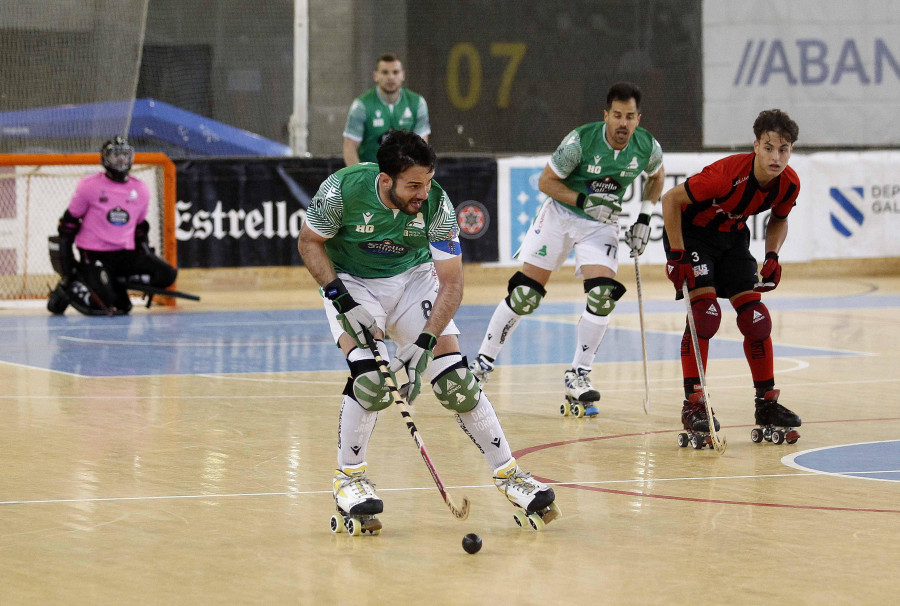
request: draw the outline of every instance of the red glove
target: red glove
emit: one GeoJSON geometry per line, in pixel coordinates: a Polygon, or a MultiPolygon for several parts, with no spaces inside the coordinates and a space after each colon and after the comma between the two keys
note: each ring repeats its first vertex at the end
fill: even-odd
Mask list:
{"type": "Polygon", "coordinates": [[[695,288],[695,278],[692,264],[685,250],[681,249],[671,249],[667,254],[667,260],[666,267],[667,277],[675,284],[676,289],[680,291],[685,280],[687,280],[689,289],[695,288]]]}
{"type": "Polygon", "coordinates": [[[764,263],[760,273],[761,279],[754,287],[754,291],[759,292],[767,292],[775,289],[779,283],[782,271],[781,264],[780,266],[778,254],[774,252],[766,252],[764,263]]]}

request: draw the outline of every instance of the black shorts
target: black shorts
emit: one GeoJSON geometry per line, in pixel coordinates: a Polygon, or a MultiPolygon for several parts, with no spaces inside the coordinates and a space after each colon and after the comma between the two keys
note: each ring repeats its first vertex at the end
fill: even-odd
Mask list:
{"type": "MultiPolygon", "coordinates": [[[[757,261],[749,251],[750,233],[747,227],[737,232],[725,232],[685,225],[682,230],[686,253],[690,259],[695,272],[695,288],[714,287],[718,298],[730,298],[744,291],[752,290],[758,281],[757,268],[757,261]]],[[[667,254],[670,249],[669,242],[664,232],[663,244],[667,254]]],[[[678,289],[676,299],[682,298],[682,293],[678,289]]]]}

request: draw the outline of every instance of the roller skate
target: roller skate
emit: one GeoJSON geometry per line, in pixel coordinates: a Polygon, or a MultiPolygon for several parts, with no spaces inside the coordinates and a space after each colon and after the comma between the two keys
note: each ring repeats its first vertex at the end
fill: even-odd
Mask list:
{"type": "Polygon", "coordinates": [[[793,428],[801,426],[801,419],[793,412],[777,402],[781,390],[772,390],[765,393],[763,398],[755,397],[755,422],[760,426],[751,430],[751,440],[755,443],[760,443],[764,441],[769,441],[776,445],[784,442],[795,444],[801,435],[793,428]]]}
{"type": "Polygon", "coordinates": [[[353,537],[367,532],[374,535],[379,535],[383,524],[374,516],[383,512],[383,503],[374,490],[374,484],[366,476],[366,462],[356,465],[335,470],[333,482],[333,492],[338,513],[331,518],[331,531],[338,534],[346,530],[353,537]]]}
{"type": "MultiPolygon", "coordinates": [[[[707,446],[713,448],[712,440],[710,434],[709,418],[702,392],[691,393],[688,399],[684,401],[681,415],[683,427],[686,431],[677,435],[677,442],[680,447],[685,447],[689,444],[695,449],[699,450],[707,446]]],[[[713,416],[715,430],[719,431],[720,425],[717,419],[713,416]]]]}
{"type": "Polygon", "coordinates": [[[494,368],[493,360],[490,359],[482,354],[478,354],[474,360],[468,364],[468,368],[474,376],[482,389],[489,382],[490,374],[494,368]]]}
{"type": "Polygon", "coordinates": [[[534,479],[531,474],[520,470],[515,459],[498,469],[494,473],[494,481],[496,486],[512,504],[519,508],[513,515],[516,523],[519,527],[529,526],[536,531],[542,530],[546,524],[561,516],[561,511],[555,502],[555,494],[553,489],[534,479]]]}
{"type": "Polygon", "coordinates": [[[590,369],[579,368],[566,370],[564,379],[566,403],[560,406],[560,413],[564,416],[574,415],[576,418],[596,416],[599,412],[594,403],[600,400],[601,396],[599,392],[593,388],[588,377],[590,369]]]}

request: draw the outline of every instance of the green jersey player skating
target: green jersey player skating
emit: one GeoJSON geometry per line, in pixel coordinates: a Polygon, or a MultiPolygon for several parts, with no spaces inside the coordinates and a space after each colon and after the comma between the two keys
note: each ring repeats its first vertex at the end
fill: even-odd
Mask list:
{"type": "Polygon", "coordinates": [[[389,361],[390,373],[405,371],[408,380],[400,390],[411,403],[419,396],[423,376],[429,380],[440,404],[457,415],[458,424],[480,450],[493,473],[496,486],[515,505],[523,509],[536,528],[560,515],[553,490],[519,469],[491,403],[479,387],[459,349],[457,328],[452,319],[462,300],[463,275],[457,218],[447,195],[433,179],[436,157],[433,149],[418,134],[394,130],[383,142],[377,154],[378,164],[363,163],[339,170],[325,181],[309,204],[298,245],[304,264],[322,288],[325,310],[333,337],[345,356],[350,370],[340,411],[337,468],[334,474],[333,492],[338,510],[348,527],[361,525],[362,530],[379,531],[382,525],[374,516],[383,512],[383,504],[367,475],[367,448],[379,412],[393,403],[389,387],[367,343],[366,332],[374,336],[380,358],[389,361]],[[389,338],[397,344],[397,353],[391,361],[384,339],[389,338]]]}
{"type": "Polygon", "coordinates": [[[469,368],[484,386],[494,367],[494,361],[522,318],[536,310],[546,293],[546,285],[553,271],[559,269],[574,249],[575,275],[583,278],[587,304],[577,324],[577,341],[571,367],[563,374],[567,404],[561,408],[562,413],[592,416],[599,413],[595,403],[601,398],[588,379],[594,358],[609,325],[609,316],[626,289],[617,279],[619,231],[618,218],[626,190],[642,173],[647,175],[638,219],[624,234],[633,258],[642,254],[649,239],[651,209],[661,195],[665,176],[660,145],[648,131],[639,126],[641,90],[633,84],[619,81],[608,90],[603,121],[583,125],[570,132],[557,148],[540,176],[538,188],[547,196],[516,255],[524,264],[509,280],[506,298],[499,303],[490,321],[477,356],[469,368]]]}

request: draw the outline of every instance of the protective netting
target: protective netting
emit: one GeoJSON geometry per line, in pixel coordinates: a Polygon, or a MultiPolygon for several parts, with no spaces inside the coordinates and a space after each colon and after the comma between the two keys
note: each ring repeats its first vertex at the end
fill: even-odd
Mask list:
{"type": "Polygon", "coordinates": [[[38,3],[28,0],[5,0],[0,15],[0,73],[2,77],[2,93],[0,97],[0,153],[97,152],[104,141],[115,135],[127,135],[140,61],[148,0],[46,0],[38,3]],[[96,104],[86,111],[73,111],[73,106],[96,104]]]}

